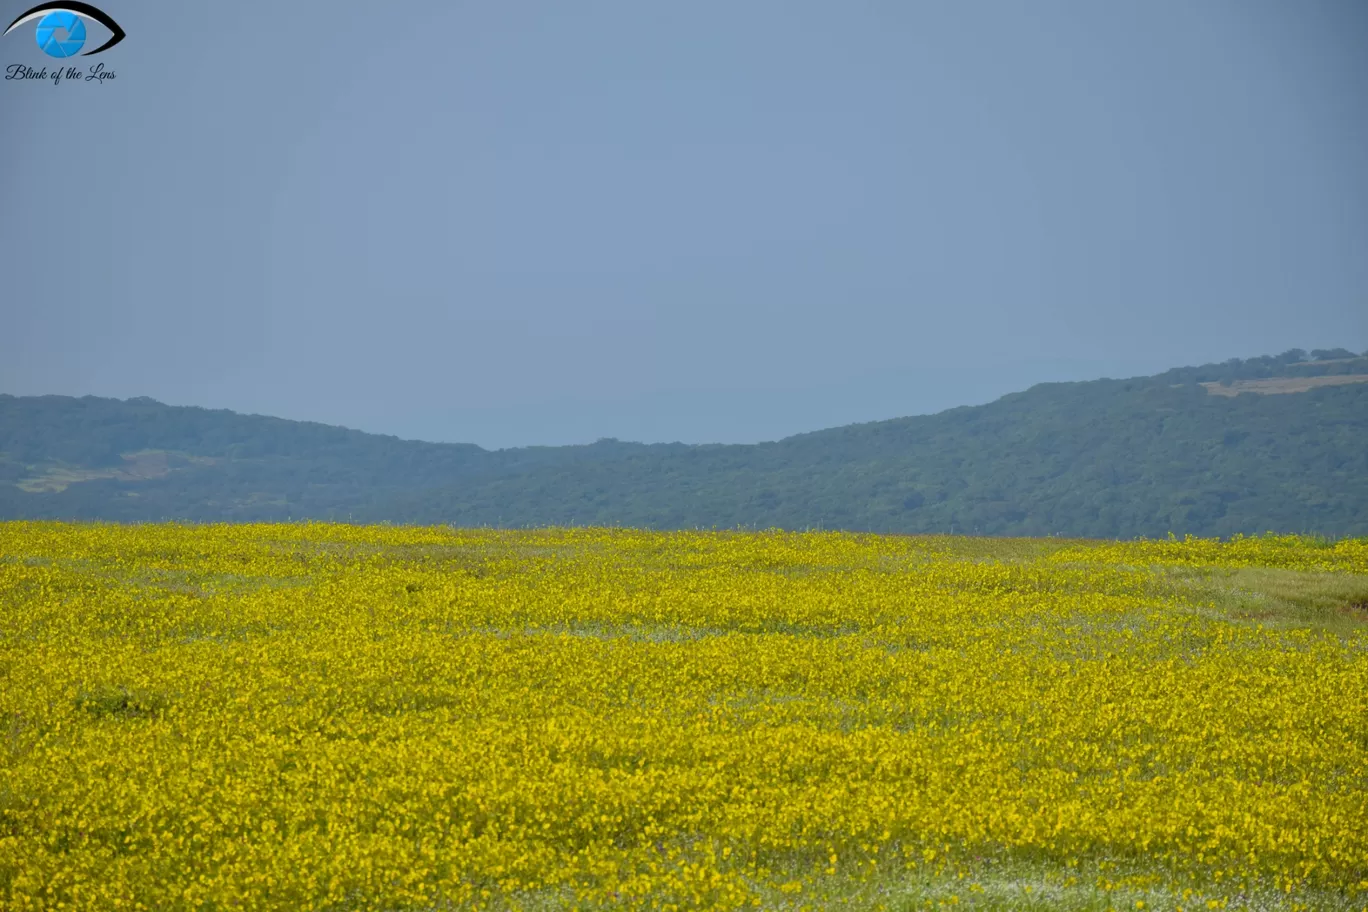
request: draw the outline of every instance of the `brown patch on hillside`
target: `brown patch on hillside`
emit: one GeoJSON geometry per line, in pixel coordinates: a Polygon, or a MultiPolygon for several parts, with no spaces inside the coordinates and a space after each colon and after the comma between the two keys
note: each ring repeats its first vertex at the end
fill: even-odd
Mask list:
{"type": "Polygon", "coordinates": [[[1329,359],[1305,362],[1300,363],[1313,366],[1317,366],[1329,364],[1339,364],[1362,360],[1364,356],[1361,355],[1348,358],[1329,359]]]}
{"type": "Polygon", "coordinates": [[[86,481],[105,479],[133,482],[162,478],[179,468],[214,463],[216,459],[149,450],[122,454],[123,466],[101,468],[55,465],[42,468],[36,474],[17,483],[17,487],[31,493],[57,493],[74,484],[86,481]]]}
{"type": "Polygon", "coordinates": [[[1284,377],[1233,381],[1226,387],[1217,382],[1205,382],[1200,384],[1212,395],[1233,397],[1246,392],[1261,394],[1284,394],[1305,392],[1317,387],[1368,382],[1368,374],[1346,374],[1338,375],[1307,377],[1284,377]]]}

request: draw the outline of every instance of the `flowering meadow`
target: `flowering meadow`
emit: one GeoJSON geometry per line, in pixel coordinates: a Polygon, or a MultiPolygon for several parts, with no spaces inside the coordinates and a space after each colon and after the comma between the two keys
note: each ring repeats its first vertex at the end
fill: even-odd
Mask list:
{"type": "Polygon", "coordinates": [[[1368,909],[1368,542],[1276,537],[1124,543],[768,532],[657,533],[614,529],[466,530],[309,524],[133,526],[0,522],[0,910],[426,910],[462,908],[1323,909],[1368,909]]]}

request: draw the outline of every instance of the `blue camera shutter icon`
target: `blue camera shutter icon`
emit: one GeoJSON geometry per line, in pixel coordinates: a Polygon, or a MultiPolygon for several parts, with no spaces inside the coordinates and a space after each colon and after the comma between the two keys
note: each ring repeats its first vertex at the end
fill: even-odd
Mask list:
{"type": "Polygon", "coordinates": [[[64,58],[74,56],[79,53],[84,44],[86,36],[86,26],[78,15],[66,10],[58,10],[50,13],[42,18],[35,29],[35,37],[38,45],[44,52],[53,57],[64,58]]]}

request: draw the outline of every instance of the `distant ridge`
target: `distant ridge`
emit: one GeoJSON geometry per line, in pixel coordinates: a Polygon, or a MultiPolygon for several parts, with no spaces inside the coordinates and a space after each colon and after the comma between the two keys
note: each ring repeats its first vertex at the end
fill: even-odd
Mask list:
{"type": "Polygon", "coordinates": [[[1368,358],[1339,348],[1178,368],[1150,377],[1042,384],[982,406],[823,430],[755,445],[634,444],[607,439],[591,445],[489,451],[474,445],[422,443],[313,423],[162,404],[147,398],[0,397],[0,518],[232,521],[321,519],[474,525],[616,524],[659,528],[726,527],[842,528],[883,532],[1130,537],[1189,533],[1206,536],[1275,531],[1368,536],[1368,358]]]}

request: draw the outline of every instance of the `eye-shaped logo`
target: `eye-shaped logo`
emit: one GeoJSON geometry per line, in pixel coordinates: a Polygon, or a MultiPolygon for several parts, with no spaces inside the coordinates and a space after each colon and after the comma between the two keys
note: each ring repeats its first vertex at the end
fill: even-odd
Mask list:
{"type": "Polygon", "coordinates": [[[52,57],[63,58],[96,54],[113,47],[126,37],[125,33],[111,17],[95,7],[83,2],[48,2],[35,7],[22,14],[11,23],[5,31],[6,35],[22,24],[36,19],[35,38],[39,48],[52,57]],[[85,19],[93,20],[109,30],[110,36],[101,46],[81,52],[86,40],[85,19]]]}

